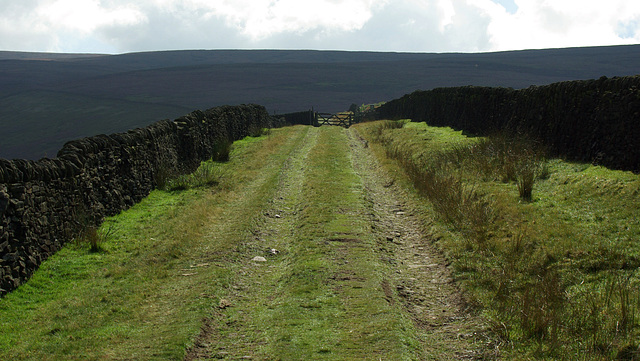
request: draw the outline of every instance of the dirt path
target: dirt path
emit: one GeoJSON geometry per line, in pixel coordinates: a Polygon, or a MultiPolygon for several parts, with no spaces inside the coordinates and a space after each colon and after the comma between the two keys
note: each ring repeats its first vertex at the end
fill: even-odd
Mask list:
{"type": "Polygon", "coordinates": [[[446,260],[434,249],[424,231],[424,220],[420,218],[415,199],[396,183],[394,177],[386,172],[369,149],[366,141],[352,128],[348,133],[353,156],[353,166],[362,179],[374,211],[371,217],[372,227],[379,237],[387,242],[385,246],[387,261],[394,265],[395,272],[391,288],[395,291],[412,320],[421,331],[424,344],[424,354],[426,359],[484,359],[491,358],[492,351],[486,347],[490,340],[484,337],[484,322],[469,313],[460,291],[456,286],[446,265],[446,260]]]}
{"type": "Polygon", "coordinates": [[[185,359],[334,360],[382,360],[471,359],[485,356],[480,322],[464,312],[464,305],[442,259],[430,246],[421,229],[421,221],[410,199],[383,170],[356,131],[333,127],[310,128],[291,146],[282,150],[287,152],[284,163],[267,166],[220,219],[211,225],[212,241],[231,232],[240,232],[244,235],[234,251],[236,255],[209,255],[206,261],[228,266],[231,280],[224,295],[216,295],[220,300],[185,359]],[[251,229],[236,229],[234,219],[252,219],[251,229]]]}

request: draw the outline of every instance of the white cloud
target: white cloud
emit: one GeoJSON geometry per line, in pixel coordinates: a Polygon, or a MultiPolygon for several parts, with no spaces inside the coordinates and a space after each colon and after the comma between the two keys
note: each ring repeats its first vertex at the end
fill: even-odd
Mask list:
{"type": "Polygon", "coordinates": [[[126,25],[136,24],[146,21],[146,16],[136,8],[130,5],[110,6],[105,6],[98,0],[57,0],[50,3],[43,4],[36,10],[36,16],[47,25],[51,28],[61,28],[88,34],[103,26],[126,25]]]}
{"type": "Polygon", "coordinates": [[[103,27],[128,26],[146,22],[146,15],[132,5],[111,3],[107,1],[102,2],[98,0],[34,0],[26,2],[18,1],[0,5],[0,48],[11,50],[57,51],[90,51],[83,48],[103,49],[112,47],[94,34],[103,27]],[[83,44],[82,49],[74,49],[73,45],[83,44]],[[89,45],[88,40],[93,44],[99,43],[98,47],[89,45]]]}
{"type": "Polygon", "coordinates": [[[190,7],[204,10],[206,15],[220,19],[230,26],[238,29],[240,33],[252,41],[260,41],[275,35],[286,33],[302,34],[311,30],[321,29],[333,32],[346,32],[358,30],[370,19],[373,10],[383,4],[386,0],[322,0],[310,1],[288,0],[224,0],[213,2],[198,0],[188,0],[190,7]]]}
{"type": "Polygon", "coordinates": [[[491,38],[491,50],[565,47],[578,46],[627,44],[640,41],[640,35],[636,30],[633,37],[626,37],[620,36],[620,24],[633,24],[632,20],[640,17],[640,2],[624,0],[610,0],[606,2],[589,0],[514,0],[518,8],[515,13],[510,14],[489,1],[477,0],[474,4],[483,9],[492,19],[487,32],[491,38]]]}
{"type": "Polygon", "coordinates": [[[301,48],[441,52],[450,51],[479,51],[640,43],[640,1],[618,0],[471,0],[163,0],[22,0],[0,0],[0,49],[13,50],[66,51],[96,51],[121,52],[146,50],[198,48],[301,48]]]}

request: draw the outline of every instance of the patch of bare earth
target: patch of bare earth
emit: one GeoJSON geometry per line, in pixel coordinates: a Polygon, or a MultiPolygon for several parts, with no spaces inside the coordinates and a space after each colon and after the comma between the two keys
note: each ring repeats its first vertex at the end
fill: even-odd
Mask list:
{"type": "Polygon", "coordinates": [[[424,353],[428,359],[497,359],[497,351],[494,347],[485,322],[469,308],[460,290],[454,281],[445,259],[434,247],[426,231],[425,220],[418,212],[417,201],[396,183],[394,178],[379,163],[365,140],[361,138],[355,129],[351,128],[349,134],[353,166],[361,178],[373,210],[371,217],[372,231],[376,233],[379,239],[379,254],[382,260],[391,264],[395,270],[394,278],[384,281],[382,287],[390,303],[397,298],[418,329],[422,331],[424,343],[424,353]]]}

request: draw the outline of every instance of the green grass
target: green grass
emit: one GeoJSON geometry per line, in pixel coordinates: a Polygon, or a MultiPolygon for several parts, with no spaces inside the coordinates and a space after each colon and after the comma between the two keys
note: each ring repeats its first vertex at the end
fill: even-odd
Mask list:
{"type": "Polygon", "coordinates": [[[270,137],[250,138],[234,143],[230,162],[208,164],[223,174],[220,185],[212,188],[201,188],[178,192],[154,191],[144,200],[130,209],[106,221],[102,228],[114,228],[109,238],[101,244],[103,252],[90,252],[90,245],[84,242],[69,242],[63,249],[43,263],[30,281],[0,300],[0,359],[13,360],[134,359],[154,360],[182,359],[185,351],[199,331],[202,319],[208,314],[232,278],[228,268],[205,259],[206,254],[227,252],[233,244],[223,242],[210,243],[207,234],[210,220],[220,216],[224,208],[263,166],[263,162],[281,147],[291,135],[291,131],[274,131],[270,137]]]}
{"type": "Polygon", "coordinates": [[[278,341],[271,350],[284,359],[392,359],[411,359],[418,347],[417,340],[412,339],[412,324],[387,302],[381,285],[389,271],[375,255],[375,238],[371,235],[361,181],[350,166],[348,143],[343,128],[330,127],[323,129],[306,163],[309,168],[302,190],[302,212],[296,224],[295,238],[289,250],[290,264],[283,275],[284,282],[280,282],[272,322],[298,322],[297,327],[275,327],[286,332],[277,335],[278,341]]]}
{"type": "MultiPolygon", "coordinates": [[[[412,185],[430,199],[431,207],[426,209],[425,214],[438,220],[429,224],[438,246],[450,259],[458,281],[496,326],[494,330],[503,340],[503,353],[511,358],[562,359],[580,359],[591,360],[638,357],[640,329],[640,271],[639,243],[640,225],[640,176],[586,164],[567,163],[556,158],[545,163],[539,156],[529,158],[536,175],[530,197],[522,197],[517,184],[517,165],[514,177],[506,176],[508,165],[520,162],[498,161],[499,154],[520,154],[525,159],[529,153],[508,147],[506,152],[477,152],[488,142],[484,139],[467,137],[451,129],[430,127],[423,123],[409,123],[402,128],[392,129],[381,123],[363,124],[361,132],[373,145],[377,152],[398,160],[387,167],[402,167],[411,179],[412,185]],[[466,194],[469,203],[481,206],[465,207],[466,203],[449,201],[441,208],[439,198],[452,198],[451,194],[466,194]],[[452,221],[449,213],[453,208],[461,221],[452,221]],[[440,196],[429,195],[428,189],[436,187],[440,196]],[[482,218],[489,212],[493,218],[482,218]],[[481,229],[479,233],[468,230],[481,229]]],[[[490,139],[491,144],[501,143],[490,139]]]]}
{"type": "Polygon", "coordinates": [[[127,233],[117,232],[113,239],[103,243],[104,252],[94,253],[83,243],[71,243],[44,263],[29,282],[0,301],[2,335],[0,341],[3,359],[88,359],[130,354],[134,356],[143,342],[160,357],[176,358],[180,355],[178,339],[189,339],[188,330],[198,326],[189,323],[188,310],[167,308],[161,295],[171,293],[165,282],[170,281],[178,288],[184,287],[176,272],[175,255],[183,250],[179,244],[162,244],[159,221],[170,221],[182,200],[178,197],[155,191],[149,198],[113,221],[127,233]],[[157,324],[170,318],[172,325],[165,326],[165,334],[155,335],[157,324]],[[168,313],[159,318],[156,309],[168,313]]]}
{"type": "Polygon", "coordinates": [[[239,262],[231,268],[238,277],[226,297],[233,306],[217,312],[213,317],[214,330],[204,343],[215,345],[211,355],[235,357],[249,356],[258,359],[307,360],[338,360],[417,359],[419,344],[411,320],[403,318],[401,310],[388,304],[382,286],[383,282],[389,275],[389,266],[382,264],[374,251],[376,241],[369,231],[368,205],[364,200],[363,185],[350,164],[349,147],[344,129],[336,127],[313,128],[304,126],[308,134],[287,157],[281,171],[268,178],[263,187],[272,198],[262,212],[265,216],[255,220],[255,224],[238,250],[248,260],[257,255],[266,257],[266,264],[239,262]],[[271,247],[280,252],[275,255],[268,253],[271,247]]]}
{"type": "Polygon", "coordinates": [[[228,162],[206,162],[201,166],[214,169],[219,178],[217,184],[170,191],[157,190],[137,205],[106,221],[100,230],[100,252],[91,252],[91,241],[69,242],[60,252],[45,261],[30,281],[0,300],[0,360],[70,360],[103,359],[175,360],[203,347],[210,357],[296,360],[301,359],[335,360],[422,359],[419,337],[411,320],[402,311],[400,302],[391,302],[383,287],[392,276],[391,264],[382,262],[376,248],[377,237],[370,232],[370,204],[365,199],[363,185],[352,166],[345,129],[336,127],[317,128],[298,126],[275,130],[263,137],[249,137],[233,144],[228,162]],[[267,263],[250,261],[256,256],[266,256],[267,263]],[[268,253],[271,248],[278,249],[278,254],[268,253]]]}

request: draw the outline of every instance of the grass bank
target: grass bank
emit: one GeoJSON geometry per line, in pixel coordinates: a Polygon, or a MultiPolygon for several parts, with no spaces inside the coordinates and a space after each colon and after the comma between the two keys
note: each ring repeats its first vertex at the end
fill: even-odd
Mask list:
{"type": "Polygon", "coordinates": [[[529,141],[505,138],[472,138],[447,128],[434,128],[421,123],[383,121],[359,125],[358,129],[380,157],[394,159],[385,163],[390,169],[401,170],[406,177],[398,176],[429,200],[428,214],[435,219],[430,226],[436,244],[449,259],[457,280],[469,294],[471,303],[494,322],[494,332],[502,339],[501,353],[508,358],[565,359],[595,360],[606,359],[638,359],[640,328],[640,245],[638,237],[640,233],[640,176],[587,164],[568,163],[558,159],[546,160],[542,151],[529,141]]]}

